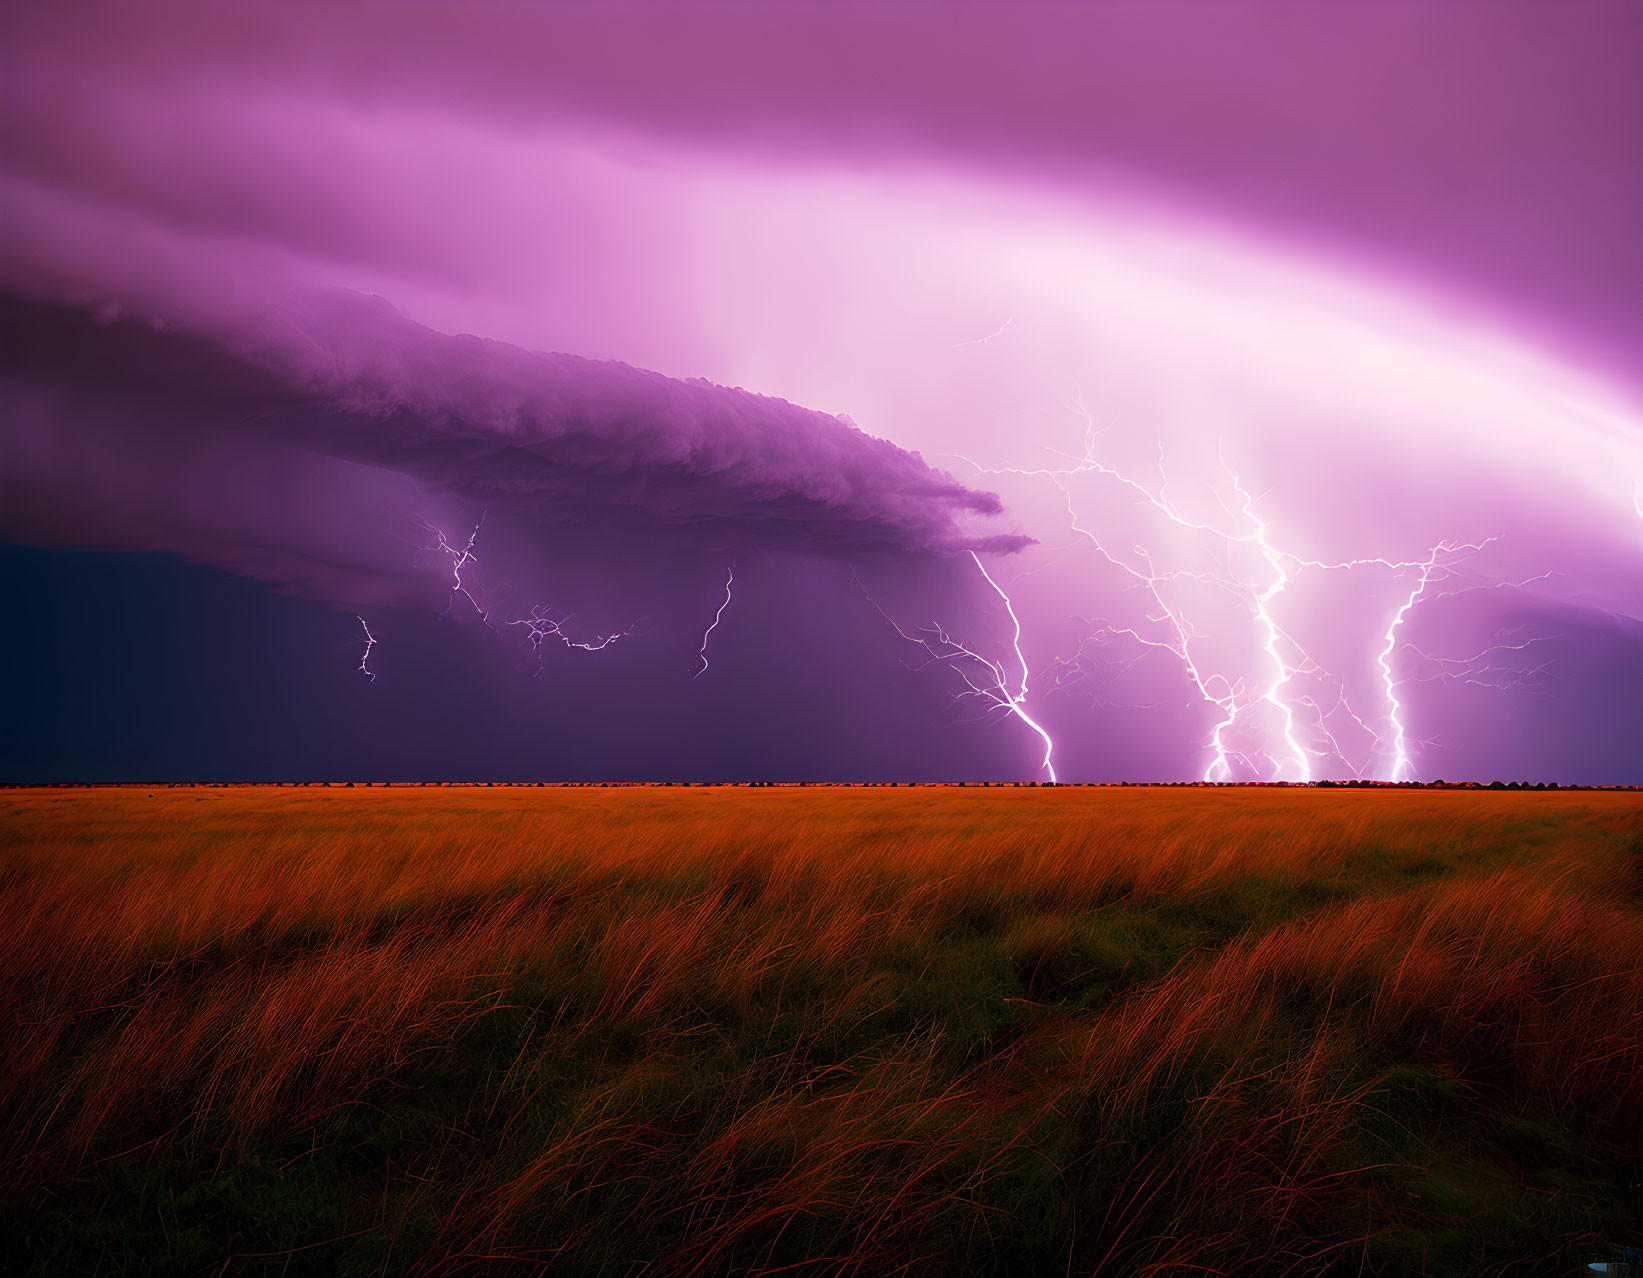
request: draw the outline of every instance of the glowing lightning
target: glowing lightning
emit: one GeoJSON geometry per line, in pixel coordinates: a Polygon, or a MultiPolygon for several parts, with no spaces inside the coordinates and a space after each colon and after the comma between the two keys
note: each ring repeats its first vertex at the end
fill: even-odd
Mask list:
{"type": "Polygon", "coordinates": [[[1513,689],[1544,691],[1545,679],[1556,678],[1548,672],[1556,662],[1554,658],[1531,665],[1501,667],[1496,664],[1502,654],[1521,653],[1548,641],[1545,637],[1535,637],[1520,643],[1495,643],[1467,657],[1434,657],[1411,644],[1406,644],[1427,666],[1427,672],[1406,676],[1405,681],[1431,682],[1438,681],[1504,690],[1513,689]]]}
{"type": "Polygon", "coordinates": [[[358,670],[365,675],[370,681],[374,682],[374,673],[367,668],[370,654],[377,642],[369,629],[368,625],[362,616],[356,615],[364,632],[366,644],[358,670]]]}
{"type": "MultiPolygon", "coordinates": [[[[450,563],[452,576],[452,603],[457,593],[468,599],[481,619],[489,627],[489,615],[463,582],[462,573],[463,568],[477,559],[474,546],[488,512],[483,512],[464,545],[460,550],[451,545],[443,531],[430,525],[424,525],[437,539],[436,549],[447,557],[450,563]]],[[[449,611],[449,602],[445,610],[449,611]]]]}
{"type": "Polygon", "coordinates": [[[1252,498],[1235,475],[1228,471],[1235,490],[1243,501],[1241,512],[1254,527],[1254,541],[1275,574],[1273,581],[1255,600],[1256,613],[1267,634],[1265,650],[1275,669],[1274,679],[1261,698],[1275,707],[1282,717],[1284,743],[1296,761],[1301,782],[1311,782],[1311,767],[1305,752],[1295,737],[1294,711],[1282,699],[1280,694],[1295,673],[1278,651],[1280,631],[1268,608],[1272,601],[1292,580],[1283,563],[1285,556],[1267,541],[1267,524],[1254,513],[1252,498]]]}
{"type": "Polygon", "coordinates": [[[1020,692],[1015,699],[1017,704],[1026,698],[1029,674],[1027,663],[1021,648],[1021,625],[1008,596],[998,585],[987,571],[976,552],[971,551],[971,557],[983,577],[1004,603],[1014,628],[1013,647],[1021,672],[1020,692]]]}
{"type": "MultiPolygon", "coordinates": [[[[531,646],[537,657],[537,667],[533,677],[541,678],[544,662],[544,646],[549,639],[557,639],[564,647],[594,653],[633,633],[634,625],[587,642],[578,640],[565,633],[564,628],[574,614],[561,614],[547,605],[536,605],[528,617],[505,622],[510,626],[526,627],[531,646]]],[[[476,541],[485,521],[487,511],[481,515],[462,547],[452,544],[443,531],[431,525],[423,525],[435,538],[434,549],[445,556],[451,569],[451,598],[444,610],[447,614],[457,594],[465,597],[488,628],[496,630],[491,620],[491,611],[482,605],[469,582],[464,580],[464,569],[477,562],[476,541]]]]}
{"type": "MultiPolygon", "coordinates": [[[[857,577],[857,586],[886,623],[903,638],[924,648],[930,659],[917,669],[933,664],[944,664],[957,672],[967,689],[960,697],[978,696],[987,703],[987,714],[999,709],[1017,718],[1039,737],[1045,747],[1040,766],[1052,784],[1058,779],[1052,763],[1054,743],[1047,731],[1025,709],[1029,671],[1019,646],[1020,628],[1016,621],[1015,649],[1021,668],[1020,693],[1012,695],[1008,689],[1008,679],[1002,664],[991,660],[951,637],[939,623],[934,623],[917,634],[908,634],[873,600],[857,577]]],[[[971,553],[983,577],[1004,602],[1013,620],[1016,616],[1010,599],[986,571],[978,557],[971,553]]]]}
{"type": "Polygon", "coordinates": [[[1382,673],[1392,732],[1392,747],[1394,758],[1391,780],[1395,782],[1403,780],[1408,767],[1406,732],[1402,719],[1402,707],[1397,695],[1397,684],[1390,665],[1390,659],[1396,645],[1396,634],[1409,612],[1424,593],[1429,583],[1439,555],[1444,548],[1440,543],[1423,564],[1418,582],[1391,619],[1384,637],[1386,642],[1376,658],[1382,673]]]}
{"type": "MultiPolygon", "coordinates": [[[[1158,574],[1145,550],[1136,549],[1147,571],[1135,568],[1114,556],[1093,532],[1079,524],[1071,494],[1058,476],[1070,472],[1052,472],[1052,478],[1065,497],[1071,529],[1088,539],[1097,552],[1112,565],[1131,577],[1148,592],[1161,615],[1147,617],[1153,621],[1167,621],[1173,632],[1173,642],[1148,639],[1133,629],[1108,629],[1111,634],[1127,636],[1143,646],[1164,649],[1177,657],[1204,701],[1217,707],[1224,716],[1216,725],[1211,736],[1214,758],[1205,773],[1205,780],[1224,779],[1232,773],[1222,735],[1236,718],[1238,697],[1242,691],[1242,684],[1231,685],[1220,675],[1205,675],[1194,658],[1191,645],[1193,633],[1190,623],[1165,601],[1162,591],[1171,574],[1158,574]]],[[[1175,519],[1174,511],[1164,505],[1167,514],[1175,519]]],[[[1137,488],[1132,481],[1117,476],[1123,482],[1137,488]]]]}
{"type": "Polygon", "coordinates": [[[703,634],[699,654],[701,665],[692,675],[693,681],[708,669],[707,649],[709,637],[717,627],[725,611],[731,602],[734,577],[734,563],[727,569],[727,577],[724,599],[718,608],[712,621],[703,634]]]}
{"type": "MultiPolygon", "coordinates": [[[[1347,759],[1328,721],[1342,713],[1393,759],[1393,780],[1404,779],[1409,770],[1408,739],[1389,661],[1398,632],[1411,609],[1428,593],[1440,570],[1448,572],[1445,555],[1482,550],[1492,539],[1464,545],[1440,543],[1422,561],[1369,557],[1333,562],[1305,558],[1274,544],[1254,498],[1222,459],[1221,468],[1238,500],[1225,508],[1246,530],[1237,531],[1187,517],[1165,494],[1168,480],[1160,462],[1161,485],[1156,492],[1097,460],[1093,452],[1098,429],[1079,398],[1069,406],[1084,418],[1083,455],[1060,453],[1067,464],[1036,468],[985,468],[961,457],[979,472],[1047,477],[1062,490],[1072,531],[1088,540],[1106,561],[1132,579],[1149,595],[1148,623],[1168,625],[1166,637],[1150,638],[1137,629],[1103,624],[1093,639],[1108,635],[1169,652],[1178,660],[1204,701],[1219,712],[1208,742],[1213,756],[1203,776],[1209,782],[1233,778],[1233,759],[1255,772],[1285,778],[1307,781],[1313,777],[1312,756],[1337,758],[1358,776],[1363,773],[1347,759]],[[1343,570],[1366,566],[1421,572],[1420,581],[1390,620],[1380,663],[1391,741],[1387,741],[1348,702],[1343,683],[1312,659],[1276,619],[1275,603],[1302,570],[1343,570]],[[1113,553],[1092,530],[1081,525],[1066,478],[1085,473],[1098,474],[1130,491],[1174,525],[1196,534],[1207,534],[1229,545],[1248,544],[1270,569],[1258,582],[1206,571],[1159,571],[1146,548],[1137,545],[1125,558],[1113,553]],[[1260,631],[1262,653],[1272,672],[1251,689],[1244,679],[1206,673],[1194,655],[1196,632],[1180,606],[1171,604],[1166,593],[1172,583],[1184,579],[1226,591],[1246,602],[1260,631]],[[1233,749],[1226,736],[1252,707],[1267,705],[1276,719],[1279,759],[1260,749],[1252,755],[1233,749]],[[1302,675],[1334,685],[1334,698],[1327,708],[1310,695],[1285,695],[1293,681],[1302,675]],[[1317,720],[1312,726],[1328,750],[1311,751],[1299,740],[1297,706],[1307,708],[1317,720]]],[[[1055,664],[1078,671],[1073,680],[1056,679],[1058,689],[1084,676],[1077,658],[1055,664]]],[[[1011,608],[1016,627],[1016,654],[1020,658],[1020,625],[1011,608]]],[[[1637,497],[1643,514],[1643,488],[1637,497]]]]}
{"type": "Polygon", "coordinates": [[[537,669],[533,677],[540,678],[543,670],[544,644],[550,638],[557,639],[565,647],[588,652],[600,651],[632,633],[632,627],[605,635],[593,641],[577,641],[564,633],[563,628],[574,613],[555,618],[552,609],[545,605],[536,605],[529,617],[505,623],[511,626],[524,626],[528,628],[528,638],[537,657],[537,669]]]}
{"type": "MultiPolygon", "coordinates": [[[[1028,689],[1029,669],[1021,648],[1021,625],[1009,596],[988,573],[977,554],[972,551],[971,556],[982,576],[1003,601],[1014,627],[1013,647],[1021,670],[1019,693],[1009,700],[1008,708],[1042,739],[1045,749],[1041,766],[1053,784],[1058,780],[1051,761],[1053,742],[1047,731],[1028,714],[1024,707],[1028,689]]],[[[997,688],[1006,695],[1002,671],[991,662],[983,662],[998,675],[997,688]]]]}

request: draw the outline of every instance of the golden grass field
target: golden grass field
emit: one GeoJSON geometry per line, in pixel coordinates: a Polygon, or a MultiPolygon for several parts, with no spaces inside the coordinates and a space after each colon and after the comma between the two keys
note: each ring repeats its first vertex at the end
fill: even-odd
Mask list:
{"type": "Polygon", "coordinates": [[[3,1273],[1363,1274],[1572,1272],[1643,1227],[1635,1183],[1643,1152],[1643,793],[1143,788],[331,787],[0,790],[3,1273]]]}

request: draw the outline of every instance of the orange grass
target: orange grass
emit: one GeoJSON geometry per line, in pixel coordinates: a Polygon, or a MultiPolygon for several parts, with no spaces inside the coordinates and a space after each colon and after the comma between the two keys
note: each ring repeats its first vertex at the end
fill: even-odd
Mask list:
{"type": "Polygon", "coordinates": [[[604,1272],[1460,1272],[1560,1262],[1637,1224],[1623,1181],[1643,1152],[1643,811],[1638,794],[1586,792],[932,788],[330,788],[0,791],[2,1029],[0,1186],[30,1261],[44,1272],[124,1271],[114,1238],[151,1240],[158,1271],[604,1272]],[[1512,1225],[1489,1199],[1510,1192],[1512,1225]]]}

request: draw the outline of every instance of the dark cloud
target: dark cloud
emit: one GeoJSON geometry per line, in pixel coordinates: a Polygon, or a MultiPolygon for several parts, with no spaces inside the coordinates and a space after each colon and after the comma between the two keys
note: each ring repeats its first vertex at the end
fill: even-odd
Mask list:
{"type": "MultiPolygon", "coordinates": [[[[0,534],[21,617],[7,631],[15,723],[0,755],[3,775],[1034,776],[1038,738],[1008,714],[976,714],[960,680],[890,626],[940,624],[1023,675],[1066,777],[1199,776],[1217,715],[1163,657],[1134,697],[1107,698],[1050,676],[1089,634],[1084,618],[1137,597],[1067,530],[1060,486],[1000,477],[1011,510],[834,413],[854,412],[876,433],[1017,466],[1063,445],[1060,400],[1074,389],[1123,408],[1104,440],[1152,473],[1155,422],[1180,395],[1201,431],[1190,343],[1160,360],[1158,401],[1081,377],[1081,348],[1109,351],[1120,325],[1084,332],[1052,307],[1037,326],[1001,299],[1079,287],[1075,245],[998,259],[996,298],[963,237],[924,234],[991,191],[1000,218],[1063,200],[1225,224],[1285,250],[1465,294],[1635,381],[1643,279],[1635,42],[1643,9],[1529,5],[1503,17],[1432,4],[1318,10],[1247,0],[1191,24],[1153,6],[873,7],[798,2],[764,10],[411,7],[4,6],[0,18],[0,534]],[[1009,609],[963,550],[1014,550],[1036,486],[1049,492],[1042,548],[999,567],[1009,609]],[[533,652],[517,623],[542,607],[584,641],[622,630],[617,646],[533,652]],[[484,514],[478,567],[458,597],[435,527],[461,543],[484,514]],[[690,678],[733,562],[738,586],[707,678],[690,678]],[[825,412],[686,375],[778,389],[825,412]],[[857,226],[880,188],[890,232],[857,226]],[[174,552],[188,557],[67,553],[60,546],[174,552]],[[378,640],[364,678],[359,611],[378,640]],[[919,245],[930,267],[897,273],[919,245]]],[[[1625,779],[1634,768],[1639,631],[1603,613],[1495,615],[1499,591],[1455,601],[1395,657],[1425,771],[1625,779]],[[1553,662],[1544,688],[1451,678],[1456,660],[1531,625],[1553,662]]],[[[1236,326],[1284,378],[1323,389],[1272,467],[1302,484],[1273,534],[1353,533],[1351,494],[1374,495],[1371,529],[1470,516],[1550,553],[1504,581],[1557,564],[1619,596],[1634,562],[1630,506],[1623,554],[1608,547],[1613,503],[1514,504],[1481,459],[1467,477],[1390,428],[1372,387],[1309,364],[1264,317],[1258,271],[1237,295],[1236,326]]],[[[1380,727],[1380,647],[1392,586],[1369,596],[1327,610],[1380,727]]],[[[1202,407],[1279,428],[1298,419],[1216,389],[1202,407]]],[[[1147,284],[1106,298],[1138,315],[1169,302],[1147,284]]],[[[1584,458],[1585,427],[1557,439],[1547,460],[1584,458]]],[[[1116,494],[1114,547],[1133,500],[1116,494]]],[[[1091,365],[1119,375],[1123,350],[1091,365]]]]}
{"type": "MultiPolygon", "coordinates": [[[[195,523],[201,540],[219,539],[230,566],[257,573],[253,519],[236,528],[245,486],[227,479],[249,465],[264,483],[279,486],[278,459],[305,472],[288,487],[323,506],[315,474],[333,476],[337,505],[386,496],[394,486],[366,467],[412,478],[427,492],[544,523],[678,529],[725,545],[756,544],[829,554],[1017,549],[1021,536],[971,537],[960,524],[963,515],[999,513],[997,497],[966,488],[913,455],[831,416],[738,389],[672,379],[615,362],[530,352],[496,341],[440,334],[409,321],[380,299],[337,293],[310,295],[254,329],[241,323],[214,333],[14,297],[0,301],[0,328],[14,442],[0,478],[15,495],[7,520],[13,536],[61,537],[78,475],[120,464],[120,489],[159,489],[153,527],[142,527],[139,510],[92,524],[117,547],[157,548],[176,527],[164,457],[177,461],[177,488],[208,501],[211,471],[221,473],[224,508],[195,523]],[[66,431],[72,437],[45,463],[23,441],[66,431]],[[349,473],[326,461],[298,462],[303,452],[365,465],[349,473]]],[[[215,562],[212,544],[168,546],[215,562]]]]}

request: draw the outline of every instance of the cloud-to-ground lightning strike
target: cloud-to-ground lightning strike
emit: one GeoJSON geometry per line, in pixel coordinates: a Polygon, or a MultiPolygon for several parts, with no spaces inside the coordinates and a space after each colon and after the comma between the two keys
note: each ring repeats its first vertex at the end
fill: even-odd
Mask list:
{"type": "Polygon", "coordinates": [[[377,642],[363,616],[356,614],[356,618],[360,623],[365,636],[366,644],[358,669],[362,673],[373,683],[376,675],[368,669],[368,663],[371,652],[377,642]]]}
{"type": "MultiPolygon", "coordinates": [[[[1065,454],[1062,466],[985,468],[961,458],[981,473],[1045,476],[1062,491],[1071,530],[1148,594],[1147,625],[1166,625],[1164,637],[1150,637],[1138,627],[1101,623],[1073,658],[1055,662],[1051,692],[1085,677],[1081,661],[1089,643],[1115,639],[1166,651],[1178,661],[1203,701],[1216,711],[1204,781],[1229,781],[1240,775],[1306,782],[1315,778],[1314,759],[1337,759],[1353,776],[1364,777],[1376,766],[1393,782],[1412,779],[1411,744],[1395,661],[1403,628],[1419,604],[1455,591],[1434,592],[1433,585],[1454,572],[1453,557],[1478,551],[1495,539],[1463,544],[1439,543],[1422,559],[1403,560],[1374,556],[1332,562],[1307,558],[1274,543],[1253,495],[1223,459],[1219,464],[1235,500],[1223,501],[1224,514],[1237,524],[1190,518],[1166,493],[1168,478],[1160,462],[1161,485],[1154,491],[1094,457],[1097,429],[1081,402],[1074,402],[1086,425],[1082,455],[1065,454]],[[1369,567],[1418,575],[1389,618],[1375,654],[1384,712],[1377,720],[1354,710],[1343,681],[1313,659],[1276,618],[1276,603],[1303,570],[1334,571],[1369,567]],[[1135,546],[1127,556],[1114,552],[1080,519],[1067,478],[1094,473],[1122,486],[1179,528],[1231,545],[1248,545],[1267,567],[1255,581],[1234,572],[1158,568],[1146,546],[1135,546]],[[1221,674],[1206,670],[1194,648],[1203,639],[1182,605],[1170,602],[1170,587],[1187,580],[1228,592],[1245,603],[1258,630],[1264,673],[1221,674]],[[1240,723],[1257,708],[1270,725],[1264,731],[1272,746],[1240,747],[1231,740],[1240,723]],[[1367,757],[1355,764],[1332,722],[1342,715],[1351,728],[1371,739],[1367,757]],[[1327,705],[1309,692],[1290,693],[1291,685],[1304,677],[1327,685],[1327,705]],[[1313,744],[1303,741],[1296,711],[1309,710],[1313,744]]],[[[1041,771],[1055,781],[1053,739],[1026,707],[1030,675],[1022,644],[1022,623],[1011,598],[972,551],[979,573],[1004,604],[1013,628],[1011,646],[1020,674],[1014,685],[1005,667],[955,639],[938,623],[911,635],[878,610],[901,636],[924,647],[932,663],[946,664],[958,673],[970,695],[1021,720],[1045,743],[1041,771]]],[[[1510,671],[1511,681],[1499,683],[1493,658],[1528,645],[1496,644],[1465,658],[1435,657],[1413,648],[1425,671],[1407,676],[1419,681],[1441,678],[1507,688],[1543,671],[1545,665],[1510,671]]],[[[547,639],[585,652],[599,651],[632,632],[632,627],[583,642],[564,633],[569,615],[539,604],[528,617],[504,623],[526,627],[541,677],[547,639]]],[[[430,525],[435,547],[451,567],[451,600],[461,593],[487,627],[496,628],[475,584],[463,574],[477,562],[476,542],[485,520],[483,513],[462,545],[430,525]]],[[[734,567],[729,566],[724,595],[700,641],[695,680],[709,668],[707,648],[733,597],[734,567]]],[[[363,659],[360,670],[374,680],[363,659]]]]}
{"type": "Polygon", "coordinates": [[[1402,707],[1397,694],[1397,683],[1389,661],[1395,648],[1397,633],[1409,612],[1425,592],[1444,546],[1439,544],[1422,566],[1419,579],[1393,617],[1384,636],[1385,642],[1377,657],[1377,664],[1382,672],[1391,730],[1391,742],[1394,758],[1390,780],[1395,782],[1404,780],[1409,766],[1407,751],[1406,731],[1402,719],[1402,707]]]}
{"type": "MultiPolygon", "coordinates": [[[[1013,646],[1021,671],[1018,694],[1011,698],[1005,688],[1002,670],[998,665],[979,658],[997,677],[996,690],[1008,700],[1006,708],[1038,735],[1044,743],[1044,754],[1041,767],[1052,783],[1058,781],[1052,762],[1054,744],[1049,734],[1025,709],[1030,675],[1027,662],[1021,648],[1021,625],[1010,598],[987,571],[977,554],[972,550],[971,556],[982,576],[1004,603],[1014,628],[1013,646]]],[[[982,690],[966,679],[975,692],[998,701],[993,690],[982,690]]]]}
{"type": "MultiPolygon", "coordinates": [[[[1277,650],[1282,633],[1270,611],[1270,604],[1292,580],[1285,563],[1286,555],[1272,546],[1267,538],[1267,524],[1254,513],[1253,498],[1229,470],[1234,489],[1242,500],[1241,513],[1254,528],[1253,540],[1274,572],[1273,580],[1255,599],[1256,614],[1266,634],[1264,648],[1274,667],[1273,679],[1260,698],[1275,707],[1283,724],[1283,743],[1293,758],[1299,773],[1297,780],[1310,782],[1313,773],[1306,752],[1295,737],[1295,722],[1292,708],[1282,700],[1281,693],[1294,676],[1295,670],[1277,650]]],[[[1277,770],[1281,779],[1282,765],[1278,765],[1277,770]]]]}
{"type": "Polygon", "coordinates": [[[712,621],[703,633],[699,651],[700,666],[691,676],[693,680],[697,678],[708,669],[707,649],[710,636],[718,626],[731,601],[734,578],[734,563],[727,570],[724,599],[718,607],[712,621]]]}
{"type": "Polygon", "coordinates": [[[1021,624],[1009,597],[988,572],[976,552],[971,551],[971,557],[986,582],[998,595],[1004,604],[1014,629],[1012,644],[1021,671],[1020,690],[1015,699],[1018,704],[1026,698],[1029,675],[1028,665],[1021,649],[1021,624]]]}
{"type": "MultiPolygon", "coordinates": [[[[1024,705],[1028,690],[1029,670],[1019,648],[1020,628],[1016,622],[1015,650],[1020,663],[1019,693],[1011,694],[1009,680],[1002,663],[993,661],[953,638],[939,623],[934,622],[911,635],[891,618],[866,590],[857,576],[856,584],[883,620],[901,637],[924,648],[930,659],[914,668],[923,669],[932,664],[943,664],[954,670],[967,688],[959,698],[979,697],[986,703],[988,715],[997,709],[1017,718],[1039,737],[1045,749],[1039,768],[1053,784],[1058,780],[1052,761],[1054,742],[1046,729],[1031,716],[1024,705]]],[[[975,553],[971,556],[986,581],[1004,602],[1013,620],[1015,615],[1012,602],[987,571],[975,553]]]]}
{"type": "MultiPolygon", "coordinates": [[[[1393,781],[1411,777],[1410,740],[1392,662],[1400,633],[1414,607],[1434,597],[1432,585],[1453,572],[1453,557],[1481,550],[1493,539],[1464,544],[1439,543],[1421,560],[1401,560],[1375,556],[1332,562],[1303,557],[1275,544],[1251,494],[1223,460],[1220,466],[1237,501],[1225,503],[1227,512],[1246,528],[1238,531],[1188,517],[1172,500],[1097,460],[1093,449],[1098,430],[1080,401],[1072,406],[1085,420],[1082,456],[1066,454],[1067,464],[1039,468],[985,467],[961,457],[980,473],[1044,476],[1063,491],[1070,527],[1149,595],[1146,623],[1168,627],[1163,637],[1149,637],[1136,627],[1102,624],[1086,643],[1112,637],[1168,652],[1178,661],[1205,703],[1215,708],[1218,716],[1207,743],[1212,757],[1202,777],[1208,781],[1229,781],[1236,775],[1235,762],[1248,773],[1273,779],[1312,780],[1315,758],[1337,758],[1356,776],[1363,776],[1378,755],[1385,759],[1393,781]],[[1381,729],[1351,707],[1344,682],[1317,663],[1277,621],[1275,603],[1303,570],[1348,570],[1367,566],[1420,576],[1390,617],[1377,657],[1386,711],[1381,729]],[[1229,573],[1158,569],[1146,547],[1136,546],[1129,557],[1112,552],[1079,518],[1067,477],[1095,473],[1121,485],[1179,528],[1254,549],[1271,572],[1252,582],[1229,573]],[[1184,579],[1229,592],[1245,602],[1259,631],[1262,656],[1271,673],[1230,676],[1206,672],[1193,650],[1201,637],[1182,608],[1168,599],[1170,584],[1184,579]],[[1264,705],[1276,721],[1274,750],[1241,751],[1230,744],[1229,733],[1253,708],[1264,705]],[[1373,739],[1369,760],[1355,766],[1329,722],[1340,714],[1373,739]],[[1291,684],[1303,675],[1334,686],[1327,707],[1310,695],[1287,696],[1291,684]],[[1312,711],[1311,727],[1325,748],[1308,747],[1300,737],[1296,707],[1312,711]]],[[[1515,646],[1497,644],[1441,673],[1479,675],[1478,663],[1515,646]]],[[[1060,661],[1056,687],[1069,686],[1082,676],[1083,645],[1073,659],[1060,661]],[[1071,668],[1073,677],[1058,677],[1071,668]]],[[[1452,659],[1425,658],[1439,667],[1452,659]]],[[[1021,655],[1017,622],[1016,652],[1021,655]]]]}

